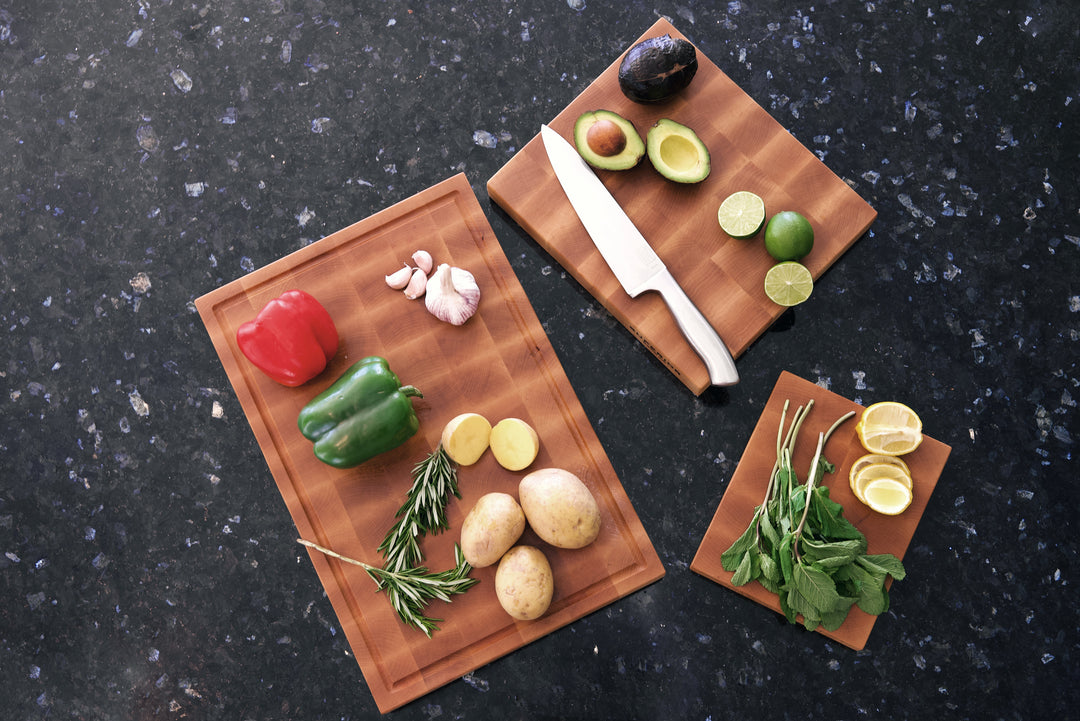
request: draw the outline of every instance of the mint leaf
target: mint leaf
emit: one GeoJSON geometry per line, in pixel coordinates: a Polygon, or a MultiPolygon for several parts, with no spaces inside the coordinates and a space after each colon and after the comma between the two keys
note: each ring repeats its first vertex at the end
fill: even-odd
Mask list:
{"type": "Polygon", "coordinates": [[[785,587],[780,587],[777,591],[779,601],[781,609],[789,623],[793,624],[797,622],[797,611],[791,607],[788,601],[791,593],[794,589],[789,589],[785,587]]]}
{"type": "Polygon", "coordinates": [[[772,556],[763,554],[759,558],[759,562],[761,574],[764,578],[776,583],[781,582],[781,571],[779,565],[772,556]]]}
{"type": "Polygon", "coordinates": [[[761,575],[757,580],[761,586],[771,593],[779,595],[780,591],[780,587],[777,583],[761,575]]]}
{"type": "Polygon", "coordinates": [[[858,590],[856,602],[860,609],[871,615],[879,615],[888,609],[888,596],[883,583],[883,577],[877,576],[858,565],[852,565],[851,570],[852,576],[855,580],[858,590]]]}
{"type": "Polygon", "coordinates": [[[721,555],[721,565],[723,569],[730,572],[736,570],[744,554],[755,543],[755,524],[752,522],[739,538],[725,551],[721,555]]]}
{"type": "Polygon", "coordinates": [[[852,561],[855,557],[861,555],[865,550],[865,539],[847,539],[839,541],[819,541],[803,537],[802,541],[803,557],[812,563],[819,562],[823,563],[828,559],[840,559],[844,562],[852,561]]]}
{"type": "Polygon", "coordinates": [[[818,486],[813,491],[811,495],[811,512],[818,534],[831,539],[857,539],[864,538],[863,534],[843,516],[843,506],[837,502],[830,499],[828,487],[818,486]]]}
{"type": "Polygon", "coordinates": [[[801,615],[805,618],[820,618],[820,612],[813,602],[795,585],[788,588],[786,593],[788,605],[792,611],[801,615]]]}
{"type": "Polygon", "coordinates": [[[792,571],[793,561],[791,548],[794,538],[793,534],[789,532],[783,538],[780,545],[777,550],[777,554],[780,562],[781,575],[785,583],[792,582],[792,571]]]}
{"type": "Polygon", "coordinates": [[[874,573],[884,573],[890,575],[897,580],[902,580],[906,577],[906,572],[902,563],[897,557],[892,554],[874,554],[861,556],[857,561],[865,568],[874,573]]]}
{"type": "Polygon", "coordinates": [[[836,608],[830,611],[823,613],[821,619],[821,624],[826,630],[835,631],[841,627],[849,614],[850,608],[853,604],[855,599],[851,598],[842,598],[842,603],[836,608]]]}
{"type": "Polygon", "coordinates": [[[755,579],[758,574],[759,568],[757,561],[759,554],[755,547],[752,547],[745,552],[730,582],[736,586],[741,586],[746,584],[755,579]]]}
{"type": "Polygon", "coordinates": [[[822,570],[800,564],[794,568],[792,576],[795,588],[815,607],[820,610],[817,615],[820,619],[821,613],[834,609],[841,600],[836,590],[835,584],[830,576],[822,570]]]}
{"type": "Polygon", "coordinates": [[[780,544],[781,538],[774,525],[771,517],[771,513],[767,512],[761,515],[760,526],[762,534],[769,543],[769,550],[774,549],[780,544]]]}

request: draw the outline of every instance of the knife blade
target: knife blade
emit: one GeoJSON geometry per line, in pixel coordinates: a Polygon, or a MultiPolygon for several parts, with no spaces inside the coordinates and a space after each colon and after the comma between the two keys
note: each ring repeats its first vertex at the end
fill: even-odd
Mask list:
{"type": "Polygon", "coordinates": [[[704,362],[712,385],[729,386],[739,382],[739,376],[731,353],[710,323],[688,297],[662,261],[614,198],[571,143],[545,124],[541,126],[541,137],[555,175],[594,244],[628,295],[633,298],[648,290],[659,292],[686,339],[704,362]]]}

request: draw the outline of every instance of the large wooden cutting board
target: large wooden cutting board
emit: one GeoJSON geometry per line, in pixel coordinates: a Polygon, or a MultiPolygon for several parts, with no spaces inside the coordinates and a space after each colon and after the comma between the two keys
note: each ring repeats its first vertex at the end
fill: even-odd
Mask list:
{"type": "MultiPolygon", "coordinates": [[[[371,565],[383,565],[377,549],[411,486],[411,468],[438,445],[443,425],[461,412],[479,412],[493,422],[509,416],[525,419],[538,431],[542,452],[529,470],[554,465],[575,472],[590,487],[602,511],[600,538],[584,550],[562,551],[546,546],[529,530],[521,540],[546,551],[555,579],[555,596],[547,614],[534,622],[516,622],[501,610],[493,590],[494,567],[473,570],[480,583],[449,604],[433,601],[428,614],[444,620],[432,638],[403,624],[363,570],[311,551],[311,559],[381,712],[396,708],[662,577],[665,571],[464,175],[459,175],[198,298],[196,305],[300,536],[371,565]],[[421,430],[402,446],[351,470],[338,470],[318,462],[296,426],[298,410],[355,362],[368,355],[384,356],[403,382],[420,388],[425,397],[415,402],[421,430]],[[294,287],[310,292],[327,308],[339,329],[341,347],[327,370],[304,386],[291,389],[273,382],[249,363],[236,346],[236,330],[273,298],[294,287]],[[437,260],[471,270],[483,292],[478,313],[460,328],[445,324],[428,313],[422,301],[411,301],[387,287],[383,279],[422,247],[437,260]]],[[[452,499],[447,511],[451,530],[422,540],[428,567],[439,571],[453,566],[453,551],[464,515],[484,492],[501,491],[515,495],[522,475],[500,469],[489,451],[477,464],[458,471],[462,500],[452,499]]],[[[281,553],[300,553],[299,545],[280,548],[281,553]]]]}
{"type": "MultiPolygon", "coordinates": [[[[797,408],[813,401],[814,405],[802,426],[793,456],[793,464],[802,482],[813,459],[817,436],[847,412],[861,413],[864,407],[786,371],[781,373],[691,564],[691,570],[780,613],[778,597],[756,582],[740,586],[731,584],[733,574],[722,567],[721,556],[746,529],[757,506],[761,504],[776,457],[777,434],[786,401],[791,401],[786,418],[788,424],[797,408]]],[[[865,453],[855,434],[856,415],[834,432],[824,450],[825,457],[836,466],[833,474],[826,474],[823,483],[830,489],[830,498],[844,506],[844,516],[867,536],[868,553],[891,553],[902,561],[951,452],[951,447],[927,435],[915,451],[902,457],[912,473],[914,497],[911,505],[899,516],[886,516],[875,512],[855,498],[848,481],[851,466],[865,453]]],[[[818,632],[855,650],[864,649],[877,618],[853,607],[844,623],[834,632],[818,627],[818,632]]],[[[918,412],[917,403],[910,402],[911,406],[918,412]]]]}
{"type": "MultiPolygon", "coordinates": [[[[774,261],[765,251],[760,234],[753,240],[733,240],[720,231],[716,211],[727,194],[748,189],[764,198],[767,214],[793,209],[805,215],[815,227],[815,246],[804,262],[816,279],[869,228],[877,213],[699,50],[699,70],[689,87],[665,104],[649,106],[633,103],[621,94],[616,77],[621,56],[548,124],[571,142],[574,121],[583,111],[611,109],[634,123],[642,137],[659,118],[669,117],[693,128],[710,149],[713,171],[702,184],[682,185],[663,179],[646,160],[628,171],[598,171],[599,176],[737,358],[786,310],[765,297],[762,278],[774,261]]],[[[489,196],[562,265],[693,392],[699,395],[710,384],[705,366],[681,334],[659,295],[650,292],[631,300],[599,255],[554,176],[538,134],[488,181],[489,196]]],[[[684,37],[667,21],[661,18],[638,40],[663,34],[684,37]]]]}

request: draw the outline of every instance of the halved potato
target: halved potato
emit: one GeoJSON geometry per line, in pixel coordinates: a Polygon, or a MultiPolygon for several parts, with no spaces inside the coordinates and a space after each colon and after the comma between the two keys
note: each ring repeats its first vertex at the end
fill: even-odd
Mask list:
{"type": "Polygon", "coordinates": [[[500,421],[491,429],[490,438],[490,446],[497,462],[507,470],[516,471],[526,468],[534,461],[539,451],[539,439],[535,430],[526,421],[516,418],[507,418],[500,421]]]}
{"type": "Polygon", "coordinates": [[[461,465],[466,466],[476,463],[489,446],[491,426],[488,420],[480,414],[470,412],[461,414],[450,420],[444,428],[441,437],[441,444],[451,460],[461,465]]]}

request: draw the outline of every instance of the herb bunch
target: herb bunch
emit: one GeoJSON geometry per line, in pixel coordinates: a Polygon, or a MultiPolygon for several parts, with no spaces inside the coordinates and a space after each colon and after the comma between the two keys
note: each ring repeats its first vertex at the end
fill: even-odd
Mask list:
{"type": "Polygon", "coordinates": [[[843,506],[829,498],[829,488],[820,484],[825,474],[835,470],[822,453],[830,434],[855,413],[844,414],[824,433],[820,433],[805,484],[801,484],[792,465],[793,449],[802,425],[813,406],[812,400],[797,409],[785,434],[789,401],[785,401],[777,436],[777,455],[761,505],[757,506],[747,529],[721,556],[721,567],[734,574],[731,582],[738,587],[756,580],[779,598],[781,609],[790,623],[796,623],[801,614],[804,628],[835,630],[842,625],[853,605],[872,615],[879,615],[889,608],[889,596],[884,584],[888,575],[900,581],[906,574],[900,559],[891,554],[867,554],[867,540],[860,530],[843,517],[843,506]]]}
{"type": "Polygon", "coordinates": [[[441,444],[412,470],[413,483],[406,501],[396,513],[397,520],[378,548],[384,559],[384,566],[378,567],[345,556],[304,539],[298,539],[299,543],[345,562],[362,567],[375,582],[379,591],[384,591],[401,621],[422,631],[430,638],[441,620],[426,616],[427,605],[435,598],[450,603],[451,596],[463,593],[479,581],[470,577],[471,565],[465,560],[459,545],[455,544],[455,567],[435,573],[421,564],[423,556],[418,539],[429,533],[435,534],[449,528],[445,511],[450,496],[461,497],[458,487],[456,470],[441,444]]]}

